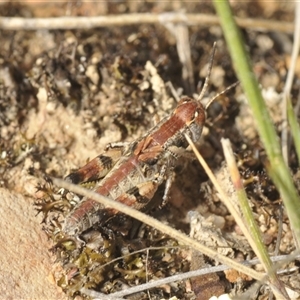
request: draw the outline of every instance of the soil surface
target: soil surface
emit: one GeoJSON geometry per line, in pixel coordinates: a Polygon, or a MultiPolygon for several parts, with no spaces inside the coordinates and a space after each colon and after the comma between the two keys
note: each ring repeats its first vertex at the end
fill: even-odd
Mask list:
{"type": "MultiPolygon", "coordinates": [[[[136,25],[66,30],[0,30],[1,43],[0,50],[0,233],[2,262],[0,268],[0,299],[60,299],[84,297],[80,290],[84,287],[107,294],[149,281],[217,263],[187,249],[179,247],[177,242],[151,228],[137,224],[121,214],[102,228],[96,226],[81,237],[87,245],[83,246],[62,235],[61,226],[65,218],[79,198],[52,185],[49,176],[63,178],[103,152],[108,143],[132,142],[144,136],[157,122],[172,113],[182,95],[197,97],[205,80],[213,43],[218,42],[208,89],[202,101],[207,101],[237,80],[220,27],[205,25],[189,26],[185,37],[190,45],[191,68],[183,66],[178,53],[176,31],[185,29],[161,23],[136,25]],[[148,247],[161,247],[148,255],[146,251],[113,263],[112,259],[148,247]],[[191,75],[185,77],[185,67],[191,75]],[[131,233],[135,226],[138,233],[131,233]],[[148,268],[145,272],[145,260],[148,268]]],[[[230,193],[220,138],[230,138],[253,210],[269,252],[277,254],[290,254],[295,248],[287,217],[282,209],[280,196],[265,171],[265,153],[255,128],[255,121],[239,85],[217,98],[208,110],[206,124],[197,147],[225,189],[230,193]],[[282,228],[280,244],[277,238],[282,228]]],[[[151,215],[188,234],[211,247],[220,248],[223,255],[240,260],[250,260],[255,256],[197,161],[190,153],[177,158],[174,168],[174,177],[167,204],[160,208],[164,185],[160,187],[147,211],[151,215]]],[[[281,132],[281,94],[286,78],[293,42],[291,34],[247,28],[242,31],[253,62],[253,67],[279,136],[281,132]]],[[[208,3],[162,1],[143,3],[133,1],[91,2],[61,2],[57,4],[32,4],[28,1],[21,4],[14,2],[1,3],[0,16],[38,18],[42,17],[115,15],[133,13],[183,11],[187,13],[204,13],[215,15],[213,7],[208,3]]],[[[252,291],[250,299],[267,299],[271,291],[267,286],[254,287],[255,280],[230,271],[197,280],[177,282],[137,294],[129,299],[170,299],[205,299],[225,293],[235,296],[252,291]]],[[[249,3],[232,3],[235,16],[275,21],[290,21],[294,19],[294,5],[256,1],[249,3]]],[[[298,297],[300,276],[295,261],[283,267],[293,270],[279,277],[296,294],[291,294],[294,300],[298,297]]],[[[298,164],[293,147],[290,153],[290,168],[298,181],[298,164]]],[[[298,88],[296,78],[292,96],[297,99],[298,88]]],[[[297,65],[296,77],[300,76],[300,67],[297,65]]],[[[93,188],[95,182],[84,185],[93,188]]]]}

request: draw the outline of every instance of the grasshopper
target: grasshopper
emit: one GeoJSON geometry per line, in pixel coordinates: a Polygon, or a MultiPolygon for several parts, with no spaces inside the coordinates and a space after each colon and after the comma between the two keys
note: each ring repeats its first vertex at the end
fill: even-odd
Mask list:
{"type": "MultiPolygon", "coordinates": [[[[206,119],[206,110],[208,106],[214,99],[228,90],[231,86],[211,99],[208,105],[205,108],[200,102],[206,92],[216,46],[214,43],[213,51],[210,58],[208,73],[201,93],[197,100],[189,97],[184,97],[178,102],[177,106],[171,114],[162,120],[145,134],[144,136],[123,148],[110,146],[104,154],[98,156],[77,171],[70,174],[66,177],[66,180],[76,184],[102,178],[101,182],[95,188],[95,192],[103,195],[139,210],[142,210],[150,202],[158,188],[166,180],[166,186],[163,201],[166,201],[169,189],[171,185],[174,162],[180,153],[188,147],[188,143],[183,135],[187,134],[194,143],[200,139],[206,119]]],[[[87,198],[83,198],[73,209],[66,218],[63,225],[62,230],[66,235],[79,235],[96,224],[104,224],[119,212],[110,208],[106,208],[94,200],[87,198]]]]}

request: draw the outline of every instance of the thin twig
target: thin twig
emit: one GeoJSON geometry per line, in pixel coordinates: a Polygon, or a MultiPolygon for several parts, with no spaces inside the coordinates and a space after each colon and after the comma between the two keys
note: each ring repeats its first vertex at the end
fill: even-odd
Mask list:
{"type": "MultiPolygon", "coordinates": [[[[216,15],[198,14],[185,14],[184,20],[182,19],[183,13],[170,13],[156,14],[148,13],[140,14],[135,14],[114,15],[91,17],[67,17],[45,18],[31,18],[9,17],[0,17],[0,29],[11,30],[24,30],[53,29],[88,29],[97,27],[120,26],[147,24],[156,24],[162,22],[180,23],[188,19],[188,25],[192,26],[199,25],[204,25],[208,26],[215,25],[219,25],[219,19],[216,15]]],[[[235,18],[238,25],[243,28],[250,28],[255,30],[293,33],[294,29],[294,24],[291,22],[285,22],[270,20],[265,20],[246,18],[235,18]]]]}
{"type": "MultiPolygon", "coordinates": [[[[141,292],[145,290],[172,283],[173,282],[180,281],[203,275],[224,271],[230,269],[228,266],[222,265],[217,266],[208,267],[197,270],[175,275],[171,276],[167,278],[160,279],[133,287],[131,287],[128,289],[110,294],[111,299],[117,299],[136,293],[141,292]]],[[[300,258],[300,256],[292,255],[283,255],[279,256],[270,257],[273,262],[279,262],[286,263],[292,260],[300,258]]],[[[91,297],[102,299],[103,294],[86,288],[82,288],[81,292],[91,297]]],[[[250,266],[260,263],[259,259],[252,259],[252,260],[241,262],[242,264],[250,266]]]]}

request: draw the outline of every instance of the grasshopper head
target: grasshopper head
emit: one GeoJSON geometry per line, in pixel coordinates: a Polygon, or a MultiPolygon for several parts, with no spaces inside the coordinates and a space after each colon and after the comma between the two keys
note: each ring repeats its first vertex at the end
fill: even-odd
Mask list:
{"type": "Polygon", "coordinates": [[[184,125],[183,132],[189,135],[191,139],[195,142],[199,140],[201,136],[203,127],[205,123],[206,117],[206,111],[203,105],[198,101],[194,99],[187,97],[183,97],[179,103],[175,111],[176,116],[181,119],[184,125]]]}

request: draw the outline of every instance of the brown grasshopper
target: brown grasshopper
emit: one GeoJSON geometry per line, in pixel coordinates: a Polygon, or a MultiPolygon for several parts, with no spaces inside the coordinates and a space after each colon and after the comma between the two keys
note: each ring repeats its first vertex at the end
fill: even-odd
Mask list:
{"type": "MultiPolygon", "coordinates": [[[[214,45],[212,54],[210,60],[209,68],[203,89],[197,100],[187,97],[182,98],[173,112],[161,121],[149,131],[146,135],[130,144],[122,149],[120,148],[109,147],[106,153],[98,156],[77,171],[68,175],[65,179],[75,184],[103,178],[99,185],[95,187],[95,192],[115,200],[132,207],[138,210],[142,210],[151,200],[158,187],[166,180],[166,186],[163,201],[166,201],[168,192],[171,184],[174,162],[180,150],[187,148],[188,144],[184,136],[186,134],[195,142],[200,138],[206,118],[206,110],[209,104],[218,96],[228,90],[231,86],[216,96],[204,107],[200,102],[207,88],[216,46],[214,45]]],[[[83,198],[81,202],[77,204],[66,218],[62,228],[63,232],[68,235],[78,235],[98,223],[103,224],[118,213],[116,210],[105,207],[93,200],[88,198],[83,198]]]]}

